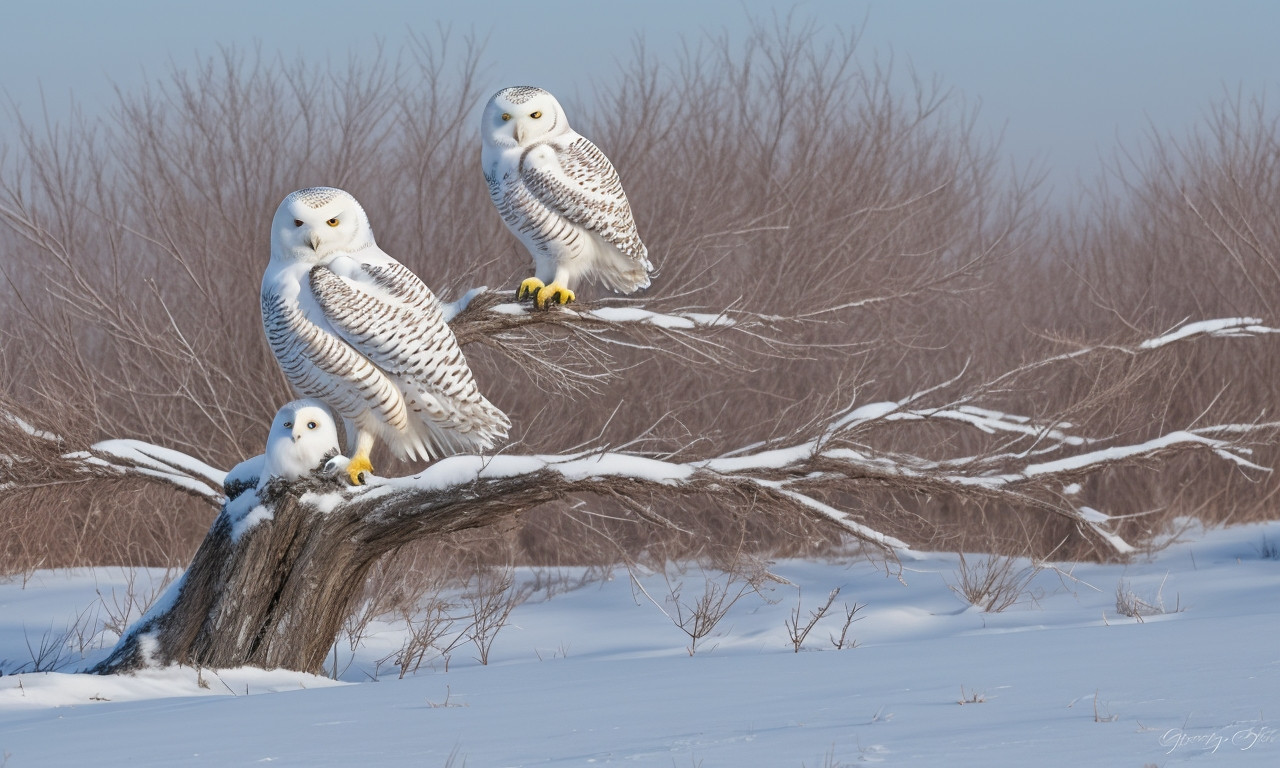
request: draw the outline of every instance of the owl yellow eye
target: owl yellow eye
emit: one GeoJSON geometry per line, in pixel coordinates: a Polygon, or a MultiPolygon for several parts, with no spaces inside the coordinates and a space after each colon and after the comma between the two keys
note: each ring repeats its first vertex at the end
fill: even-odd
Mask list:
{"type": "Polygon", "coordinates": [[[540,111],[536,111],[530,114],[530,116],[534,119],[538,119],[542,116],[542,112],[540,111]]]}
{"type": "Polygon", "coordinates": [[[293,424],[293,422],[289,421],[287,421],[282,424],[286,428],[292,428],[293,424]]]}
{"type": "Polygon", "coordinates": [[[511,119],[511,115],[508,113],[504,113],[501,115],[501,119],[505,122],[505,121],[509,121],[511,119]]]}
{"type": "Polygon", "coordinates": [[[326,221],[326,224],[331,227],[337,227],[339,222],[337,216],[326,221]]]}
{"type": "Polygon", "coordinates": [[[295,227],[302,227],[304,222],[300,220],[296,219],[295,218],[294,223],[295,227]]]}
{"type": "Polygon", "coordinates": [[[307,424],[307,428],[311,430],[315,430],[318,426],[317,422],[313,421],[309,421],[307,424]]]}

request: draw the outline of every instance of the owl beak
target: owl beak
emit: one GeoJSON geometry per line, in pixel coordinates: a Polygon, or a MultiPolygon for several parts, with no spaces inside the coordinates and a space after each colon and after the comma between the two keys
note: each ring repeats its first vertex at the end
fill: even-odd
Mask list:
{"type": "Polygon", "coordinates": [[[514,137],[518,145],[523,143],[525,134],[523,121],[517,121],[514,126],[514,137]]]}
{"type": "Polygon", "coordinates": [[[313,230],[310,234],[309,241],[313,251],[318,251],[321,243],[320,233],[313,230]]]}

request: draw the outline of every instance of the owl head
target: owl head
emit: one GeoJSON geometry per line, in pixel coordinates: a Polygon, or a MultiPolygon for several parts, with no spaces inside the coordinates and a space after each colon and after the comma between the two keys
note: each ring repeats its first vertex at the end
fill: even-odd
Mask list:
{"type": "Polygon", "coordinates": [[[561,106],[552,94],[542,89],[529,86],[507,87],[497,93],[489,100],[482,117],[481,139],[487,144],[503,148],[526,147],[550,137],[568,132],[570,128],[561,106]]]}
{"type": "Polygon", "coordinates": [[[293,192],[282,201],[275,214],[272,224],[272,258],[311,263],[326,263],[335,253],[352,252],[374,244],[373,234],[364,210],[352,195],[342,190],[329,187],[310,187],[293,192]]]}
{"type": "Polygon", "coordinates": [[[328,408],[320,401],[313,399],[303,399],[290,402],[280,408],[274,419],[267,439],[265,468],[262,479],[274,477],[293,479],[305,476],[339,452],[336,424],[328,408]]]}

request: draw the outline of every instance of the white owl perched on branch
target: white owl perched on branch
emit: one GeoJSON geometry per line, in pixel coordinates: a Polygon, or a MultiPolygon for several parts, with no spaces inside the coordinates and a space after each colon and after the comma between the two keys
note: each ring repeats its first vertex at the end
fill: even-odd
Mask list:
{"type": "Polygon", "coordinates": [[[287,403],[278,410],[271,427],[265,448],[263,474],[264,478],[294,479],[305,476],[339,452],[336,425],[328,409],[319,400],[303,399],[287,403]]]}
{"type": "Polygon", "coordinates": [[[506,87],[491,98],[482,116],[482,164],[491,197],[508,229],[524,244],[534,258],[535,275],[523,281],[516,298],[532,297],[540,309],[550,300],[564,304],[575,299],[574,289],[581,281],[595,278],[616,292],[630,293],[648,286],[653,268],[635,223],[617,171],[601,150],[570,127],[560,103],[548,92],[534,86],[506,87]]]}
{"type": "Polygon", "coordinates": [[[330,459],[340,454],[336,424],[327,406],[315,399],[302,399],[287,403],[278,410],[269,431],[264,453],[241,462],[225,474],[223,487],[228,499],[234,499],[246,490],[263,486],[273,478],[296,480],[318,469],[330,459]]]}
{"type": "Polygon", "coordinates": [[[295,191],[284,199],[273,218],[271,257],[262,280],[261,307],[266,337],[287,379],[302,395],[320,400],[348,422],[350,460],[346,469],[353,485],[363,483],[362,473],[373,473],[369,456],[376,438],[381,438],[398,457],[427,459],[491,448],[511,427],[507,416],[481,395],[436,297],[419,278],[377,246],[365,211],[350,194],[335,188],[319,187],[295,191]]]}

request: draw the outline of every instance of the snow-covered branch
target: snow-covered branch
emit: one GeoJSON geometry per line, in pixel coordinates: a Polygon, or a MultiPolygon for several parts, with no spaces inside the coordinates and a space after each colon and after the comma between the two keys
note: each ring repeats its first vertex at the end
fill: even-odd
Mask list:
{"type": "MultiPolygon", "coordinates": [[[[884,516],[871,521],[857,510],[856,499],[880,492],[998,502],[1010,509],[1069,520],[1103,557],[1127,554],[1133,548],[1112,529],[1113,518],[1097,509],[1106,505],[1078,498],[1081,480],[1102,472],[1197,452],[1255,474],[1272,471],[1253,458],[1250,445],[1274,440],[1280,422],[1230,423],[1182,428],[1126,442],[1113,435],[1090,435],[1064,419],[1045,419],[986,408],[975,401],[992,388],[989,381],[935,405],[954,382],[946,382],[895,401],[853,404],[805,427],[792,437],[679,460],[636,452],[599,449],[572,454],[451,456],[408,478],[376,478],[367,487],[351,488],[319,479],[303,488],[298,503],[324,510],[344,509],[382,541],[406,541],[440,532],[487,525],[543,503],[575,496],[596,495],[622,501],[648,520],[661,520],[653,511],[665,499],[700,495],[733,510],[751,507],[787,510],[832,524],[866,543],[900,554],[910,549],[897,526],[884,516]],[[948,456],[886,449],[911,425],[946,425],[973,435],[993,437],[986,449],[948,456]]],[[[75,451],[57,436],[12,415],[0,421],[0,429],[35,453],[4,457],[2,480],[10,487],[31,483],[24,468],[41,467],[41,482],[131,476],[176,487],[220,508],[226,500],[225,473],[180,452],[133,440],[109,440],[75,451]]],[[[635,308],[597,307],[534,312],[487,292],[469,296],[470,328],[498,322],[511,331],[539,323],[564,323],[586,333],[612,333],[622,326],[645,326],[673,333],[735,326],[733,317],[658,313],[635,308]]],[[[1260,335],[1279,332],[1250,317],[1192,323],[1154,338],[1105,348],[1138,355],[1196,338],[1260,335]]],[[[271,516],[254,512],[280,489],[274,484],[239,478],[232,494],[247,486],[256,490],[223,510],[237,532],[271,516]]],[[[1063,358],[1059,356],[1023,366],[1028,371],[1063,358]]]]}
{"type": "MultiPolygon", "coordinates": [[[[987,499],[1062,517],[1076,524],[1084,536],[1108,556],[1128,554],[1134,548],[1108,528],[1111,518],[1092,507],[1068,501],[1064,490],[1088,475],[1119,466],[1190,452],[1203,452],[1259,472],[1271,471],[1246,459],[1249,450],[1238,441],[1245,436],[1275,431],[1279,423],[1248,425],[1225,425],[1172,433],[1134,445],[1116,444],[1048,462],[1006,454],[1001,472],[991,470],[995,457],[975,457],[966,463],[931,461],[915,456],[852,448],[829,433],[780,447],[737,452],[715,458],[676,462],[619,451],[599,451],[573,455],[454,456],[440,461],[411,477],[376,479],[369,486],[351,489],[338,486],[303,496],[301,502],[327,508],[350,507],[382,537],[412,539],[420,526],[437,529],[441,513],[458,514],[464,505],[470,512],[455,519],[458,528],[479,524],[474,515],[492,505],[491,512],[505,516],[550,500],[581,494],[608,496],[641,507],[667,496],[706,495],[720,499],[749,498],[776,510],[786,508],[835,525],[859,540],[901,556],[911,548],[898,537],[876,529],[853,512],[825,498],[880,489],[987,499]],[[1231,440],[1209,437],[1213,432],[1232,432],[1231,440]]],[[[988,416],[986,420],[964,420],[972,425],[1020,423],[1034,428],[1028,419],[988,416]]],[[[1080,445],[1086,441],[1064,438],[1060,443],[1080,445]]]]}
{"type": "Polygon", "coordinates": [[[1199,336],[1222,337],[1245,337],[1258,335],[1280,333],[1280,329],[1265,326],[1262,318],[1236,317],[1186,323],[1160,336],[1145,340],[1139,346],[1143,349],[1155,349],[1182,340],[1199,336]]]}
{"type": "Polygon", "coordinates": [[[70,440],[51,431],[35,427],[25,420],[9,412],[0,411],[0,440],[10,447],[10,453],[0,456],[0,491],[27,489],[59,484],[91,481],[95,479],[137,477],[168,485],[202,499],[216,509],[224,503],[223,483],[226,473],[184,453],[139,440],[117,439],[102,441],[80,450],[68,450],[70,440]]]}
{"type": "Polygon", "coordinates": [[[530,304],[515,302],[512,294],[477,287],[455,302],[445,305],[445,314],[461,345],[481,344],[515,361],[544,391],[593,391],[620,368],[614,360],[616,353],[633,350],[659,353],[698,366],[741,367],[741,340],[758,341],[761,348],[779,350],[786,346],[775,331],[786,319],[765,316],[730,307],[712,313],[695,307],[677,306],[677,299],[651,300],[628,298],[611,298],[536,311],[530,304]],[[572,344],[563,343],[566,335],[574,340],[572,344]]]}
{"type": "Polygon", "coordinates": [[[852,405],[834,418],[827,428],[828,439],[847,441],[872,454],[877,431],[909,424],[946,424],[970,428],[979,433],[1002,438],[1000,450],[923,462],[907,456],[906,461],[926,471],[962,469],[971,474],[1009,475],[1009,467],[1028,463],[1035,456],[1041,461],[1033,466],[1061,469],[1076,463],[1092,464],[1085,456],[1103,460],[1149,456],[1167,446],[1197,443],[1224,459],[1249,469],[1263,469],[1241,455],[1248,452],[1238,441],[1276,433],[1276,423],[1219,424],[1175,432],[1129,446],[1117,446],[1113,435],[1092,435],[1079,432],[1077,426],[1060,418],[1038,418],[991,409],[978,404],[1020,377],[1052,365],[1106,352],[1135,358],[1177,344],[1205,338],[1245,338],[1280,333],[1280,329],[1266,325],[1258,318],[1238,317],[1187,323],[1160,335],[1131,343],[1094,345],[1037,360],[946,397],[942,403],[925,405],[941,391],[950,389],[958,378],[893,401],[852,405]],[[1092,449],[1096,450],[1054,462],[1048,457],[1092,449]]]}
{"type": "Polygon", "coordinates": [[[1184,323],[1162,334],[1133,343],[1085,345],[1069,352],[1055,355],[1019,366],[993,379],[986,384],[986,389],[994,389],[1030,372],[1063,362],[1080,358],[1103,351],[1113,351],[1132,356],[1136,356],[1162,348],[1172,344],[1201,338],[1226,337],[1243,338],[1280,333],[1280,328],[1265,325],[1262,319],[1249,317],[1234,317],[1184,323]]]}
{"type": "Polygon", "coordinates": [[[80,462],[87,469],[95,468],[122,474],[135,474],[169,484],[218,506],[224,501],[223,486],[226,473],[181,452],[137,440],[113,439],[94,444],[90,450],[66,454],[64,458],[73,462],[80,462]]]}
{"type": "Polygon", "coordinates": [[[515,302],[508,292],[494,291],[482,287],[467,291],[458,301],[445,304],[445,318],[457,332],[459,328],[469,335],[477,333],[472,324],[489,322],[499,324],[503,330],[541,324],[567,325],[576,323],[590,326],[607,327],[646,326],[670,330],[697,330],[736,326],[741,323],[727,310],[717,313],[695,312],[690,310],[661,312],[644,309],[636,300],[620,299],[613,302],[606,300],[590,304],[581,303],[565,306],[553,306],[547,310],[538,310],[528,302],[515,302]]]}

